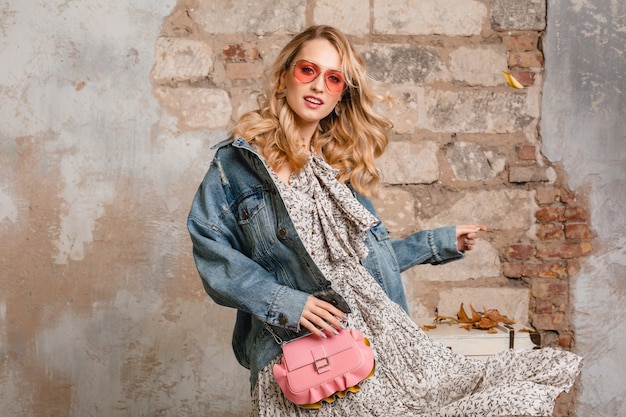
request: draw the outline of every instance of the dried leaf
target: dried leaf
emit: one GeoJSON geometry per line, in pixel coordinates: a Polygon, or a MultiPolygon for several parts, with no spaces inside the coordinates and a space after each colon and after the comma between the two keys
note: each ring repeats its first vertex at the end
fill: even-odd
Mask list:
{"type": "Polygon", "coordinates": [[[455,324],[459,322],[458,321],[456,317],[446,316],[437,316],[434,320],[435,323],[440,323],[442,322],[447,321],[451,324],[455,324]]]}
{"type": "Polygon", "coordinates": [[[484,315],[486,317],[493,321],[505,323],[503,324],[515,324],[515,321],[511,319],[506,316],[501,315],[499,311],[496,309],[491,309],[487,311],[486,311],[484,315]]]}
{"type": "Polygon", "coordinates": [[[425,331],[427,331],[432,330],[437,328],[437,326],[435,325],[423,325],[419,327],[425,331]]]}
{"type": "Polygon", "coordinates": [[[472,305],[470,305],[472,316],[472,320],[474,321],[478,321],[482,318],[481,317],[475,310],[472,305]]]}
{"type": "Polygon", "coordinates": [[[466,325],[461,325],[460,328],[462,328],[468,331],[470,331],[473,327],[473,325],[471,324],[464,324],[466,325]]]}
{"type": "Polygon", "coordinates": [[[457,314],[460,323],[473,323],[478,322],[481,318],[480,316],[470,304],[471,314],[472,314],[471,318],[468,316],[464,308],[464,304],[462,303],[461,303],[459,311],[457,314]]]}
{"type": "Polygon", "coordinates": [[[496,329],[494,328],[490,328],[488,331],[489,334],[494,334],[498,333],[496,329]]]}
{"type": "Polygon", "coordinates": [[[467,314],[464,309],[464,305],[465,304],[461,303],[459,311],[457,314],[457,316],[459,320],[460,323],[469,323],[470,321],[469,316],[468,318],[467,314]]]}
{"type": "Polygon", "coordinates": [[[508,85],[511,87],[518,89],[523,89],[524,87],[511,73],[507,71],[503,71],[503,74],[508,85]]]}
{"type": "Polygon", "coordinates": [[[498,322],[490,319],[486,317],[482,317],[478,323],[475,323],[475,327],[479,328],[480,329],[490,329],[497,326],[498,322]]]}

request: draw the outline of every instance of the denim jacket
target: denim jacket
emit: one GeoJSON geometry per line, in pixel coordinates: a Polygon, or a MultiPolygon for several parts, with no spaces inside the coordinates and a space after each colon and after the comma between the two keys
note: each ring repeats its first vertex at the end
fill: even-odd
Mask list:
{"type": "MultiPolygon", "coordinates": [[[[318,268],[300,240],[272,179],[256,150],[243,138],[228,140],[217,145],[217,151],[210,167],[194,198],[188,219],[188,227],[193,245],[194,259],[206,291],[217,304],[238,309],[232,340],[233,349],[239,364],[251,370],[251,387],[255,384],[258,372],[282,350],[264,326],[267,322],[281,339],[288,340],[298,336],[300,318],[307,299],[311,293],[328,288],[332,285],[318,268]]],[[[392,239],[380,220],[367,234],[369,253],[362,263],[392,300],[408,311],[400,273],[417,264],[442,264],[462,257],[456,246],[455,226],[451,226],[417,232],[403,239],[392,239]]],[[[371,212],[378,217],[371,201],[354,191],[357,199],[371,212]]]]}

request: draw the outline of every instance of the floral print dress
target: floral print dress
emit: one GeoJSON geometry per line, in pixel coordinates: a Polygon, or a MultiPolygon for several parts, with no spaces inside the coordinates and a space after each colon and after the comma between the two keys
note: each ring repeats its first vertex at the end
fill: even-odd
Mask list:
{"type": "Polygon", "coordinates": [[[333,416],[378,416],[391,417],[422,416],[550,416],[558,393],[569,390],[581,367],[581,358],[573,353],[553,349],[523,350],[509,350],[491,357],[486,363],[457,354],[427,336],[395,302],[391,301],[374,279],[358,261],[368,253],[364,240],[367,229],[378,221],[355,199],[349,189],[335,179],[337,172],[320,157],[314,155],[299,175],[292,175],[288,186],[273,173],[274,179],[304,245],[337,292],[345,298],[353,311],[348,318],[348,327],[359,329],[371,342],[376,362],[375,375],[361,383],[361,390],[331,403],[324,403],[319,410],[304,410],[285,398],[273,376],[272,367],[282,359],[280,355],[262,369],[252,395],[253,417],[302,416],[328,417],[333,416]]]}

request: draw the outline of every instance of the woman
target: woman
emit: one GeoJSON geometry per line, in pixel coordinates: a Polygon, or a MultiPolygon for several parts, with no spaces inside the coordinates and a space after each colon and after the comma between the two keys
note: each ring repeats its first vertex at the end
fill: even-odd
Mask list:
{"type": "Polygon", "coordinates": [[[329,26],[311,27],[293,38],[279,54],[271,72],[273,78],[262,97],[259,110],[245,114],[235,126],[232,138],[221,144],[193,202],[188,221],[197,266],[207,293],[219,304],[238,309],[232,346],[239,362],[250,371],[254,415],[269,416],[309,414],[285,398],[272,375],[272,365],[280,361],[280,350],[267,326],[284,341],[311,332],[324,337],[337,331],[347,317],[350,326],[359,329],[373,344],[376,361],[376,374],[362,384],[361,391],[323,406],[315,415],[333,416],[376,415],[469,415],[550,414],[557,393],[570,387],[579,368],[579,358],[566,352],[543,350],[515,356],[512,352],[487,365],[455,354],[430,340],[409,318],[400,276],[402,271],[421,263],[440,264],[461,258],[472,246],[483,225],[463,225],[418,232],[404,239],[390,239],[368,198],[374,194],[381,176],[373,161],[385,150],[390,122],[371,110],[375,96],[368,85],[363,62],[342,33],[329,26]],[[331,290],[339,294],[335,304],[321,298],[331,290]],[[555,378],[541,369],[558,370],[555,378]],[[490,372],[504,376],[489,379],[490,372]]]}

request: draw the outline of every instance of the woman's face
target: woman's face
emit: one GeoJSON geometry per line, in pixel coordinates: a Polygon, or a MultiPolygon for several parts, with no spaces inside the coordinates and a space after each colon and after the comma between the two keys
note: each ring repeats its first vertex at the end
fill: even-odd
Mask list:
{"type": "Polygon", "coordinates": [[[296,116],[296,122],[305,136],[309,133],[312,135],[319,122],[333,111],[336,104],[341,99],[342,93],[337,91],[341,86],[342,77],[341,72],[341,61],[338,51],[327,39],[314,39],[305,43],[293,60],[290,67],[281,77],[281,83],[286,86],[286,101],[296,116]],[[306,81],[317,73],[317,77],[310,82],[306,81]],[[300,61],[300,65],[296,69],[295,64],[300,61]],[[298,71],[298,78],[294,75],[294,71],[298,71]]]}

